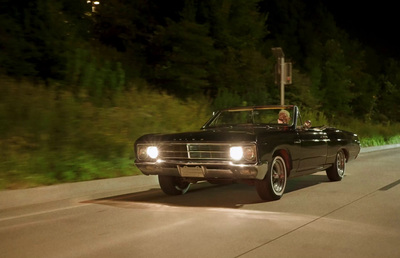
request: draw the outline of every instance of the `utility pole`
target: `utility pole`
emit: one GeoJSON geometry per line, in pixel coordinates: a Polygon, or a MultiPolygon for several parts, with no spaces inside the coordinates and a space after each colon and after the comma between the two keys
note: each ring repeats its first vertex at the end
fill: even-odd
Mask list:
{"type": "Polygon", "coordinates": [[[280,88],[280,101],[281,105],[285,105],[285,100],[284,102],[285,96],[285,84],[291,84],[292,82],[292,77],[291,73],[292,69],[292,65],[289,61],[289,63],[285,63],[285,56],[283,51],[281,47],[271,48],[273,54],[277,59],[278,60],[277,64],[277,68],[275,72],[275,84],[276,82],[277,84],[279,80],[280,88]]]}

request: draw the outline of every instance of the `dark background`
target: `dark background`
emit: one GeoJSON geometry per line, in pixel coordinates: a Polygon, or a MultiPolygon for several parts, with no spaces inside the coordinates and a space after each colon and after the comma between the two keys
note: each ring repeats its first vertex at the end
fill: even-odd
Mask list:
{"type": "Polygon", "coordinates": [[[399,51],[400,38],[398,34],[399,16],[398,6],[392,1],[321,1],[334,16],[338,26],[345,29],[352,38],[357,39],[375,49],[380,53],[388,57],[400,58],[400,49],[399,51]]]}

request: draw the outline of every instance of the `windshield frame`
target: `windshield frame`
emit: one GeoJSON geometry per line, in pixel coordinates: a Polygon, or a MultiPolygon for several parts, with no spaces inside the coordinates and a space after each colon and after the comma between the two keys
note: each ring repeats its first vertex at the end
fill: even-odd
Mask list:
{"type": "Polygon", "coordinates": [[[297,118],[298,110],[296,106],[292,105],[283,105],[275,106],[269,105],[271,106],[257,106],[243,107],[239,107],[224,109],[214,113],[214,115],[203,125],[202,129],[211,129],[228,127],[247,126],[275,127],[291,127],[295,128],[297,123],[297,118]],[[244,117],[246,117],[246,121],[243,121],[239,123],[233,122],[234,123],[223,122],[219,121],[222,117],[229,113],[232,115],[239,114],[244,117]],[[276,113],[276,119],[271,119],[268,123],[262,122],[258,122],[256,118],[259,113],[264,111],[268,112],[271,111],[271,114],[276,113]],[[282,110],[288,110],[291,116],[290,123],[284,124],[278,123],[278,113],[282,110]]]}

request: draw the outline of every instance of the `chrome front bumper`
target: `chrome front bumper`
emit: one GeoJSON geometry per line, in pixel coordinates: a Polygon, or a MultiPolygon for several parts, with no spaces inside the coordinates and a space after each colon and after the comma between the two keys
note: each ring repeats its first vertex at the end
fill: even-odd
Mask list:
{"type": "Polygon", "coordinates": [[[135,164],[144,175],[166,175],[189,178],[195,178],[214,179],[216,178],[221,179],[257,179],[262,180],[266,175],[268,168],[268,163],[256,164],[239,164],[228,161],[222,162],[193,161],[187,162],[189,161],[158,160],[153,162],[145,162],[136,160],[135,164]]]}

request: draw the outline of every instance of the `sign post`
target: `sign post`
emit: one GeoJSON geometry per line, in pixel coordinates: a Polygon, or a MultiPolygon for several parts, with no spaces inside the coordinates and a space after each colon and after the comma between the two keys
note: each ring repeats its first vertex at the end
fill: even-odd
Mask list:
{"type": "Polygon", "coordinates": [[[273,54],[277,59],[278,60],[277,64],[277,68],[275,72],[275,82],[280,84],[280,96],[281,100],[280,103],[281,105],[285,105],[284,97],[285,93],[285,84],[291,84],[292,82],[292,64],[290,63],[285,63],[285,56],[283,51],[281,47],[271,48],[273,54]]]}

